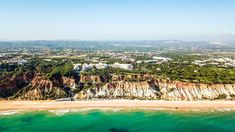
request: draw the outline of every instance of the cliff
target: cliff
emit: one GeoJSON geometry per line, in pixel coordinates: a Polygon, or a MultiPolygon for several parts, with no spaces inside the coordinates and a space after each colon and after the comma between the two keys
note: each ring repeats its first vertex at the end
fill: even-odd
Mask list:
{"type": "Polygon", "coordinates": [[[71,97],[70,87],[75,87],[75,80],[73,79],[68,78],[64,77],[58,77],[51,79],[53,80],[43,79],[41,75],[36,75],[29,85],[23,88],[13,96],[10,98],[8,99],[25,100],[43,100],[54,99],[71,97]]]}
{"type": "Polygon", "coordinates": [[[99,98],[115,99],[119,98],[132,99],[151,99],[174,100],[214,100],[218,99],[229,100],[233,100],[235,95],[235,84],[203,84],[191,83],[187,83],[176,81],[172,81],[161,79],[151,78],[147,77],[148,81],[138,81],[134,82],[120,81],[110,82],[106,83],[103,87],[96,87],[89,89],[83,90],[74,96],[75,99],[90,99],[94,98],[101,99],[99,98]]]}
{"type": "Polygon", "coordinates": [[[63,98],[72,97],[76,100],[91,99],[136,99],[159,100],[159,99],[166,100],[215,100],[219,99],[224,100],[235,100],[235,84],[211,84],[189,83],[182,82],[176,81],[172,81],[163,79],[155,78],[147,74],[143,75],[130,74],[126,75],[113,75],[115,74],[97,76],[97,75],[90,76],[86,75],[80,75],[79,80],[71,77],[63,77],[59,74],[55,74],[49,79],[43,78],[40,74],[29,73],[22,75],[8,76],[4,78],[0,78],[1,79],[0,88],[0,99],[29,100],[43,100],[63,98]]]}
{"type": "Polygon", "coordinates": [[[118,82],[113,82],[105,84],[104,86],[100,88],[98,87],[85,90],[81,91],[80,93],[76,94],[74,98],[77,99],[86,99],[99,98],[116,99],[121,98],[132,99],[136,98],[141,99],[158,99],[160,93],[158,87],[153,82],[149,81],[138,82],[134,82],[116,81],[118,82]]]}
{"type": "Polygon", "coordinates": [[[224,100],[233,99],[235,94],[235,85],[233,84],[207,84],[187,83],[175,81],[165,82],[167,81],[158,81],[157,85],[160,87],[160,91],[162,94],[162,99],[169,100],[211,100],[222,99],[224,100]]]}
{"type": "Polygon", "coordinates": [[[28,73],[24,74],[12,75],[14,76],[10,75],[9,75],[4,78],[0,77],[0,98],[5,98],[9,97],[13,95],[21,89],[29,84],[32,80],[34,76],[34,73],[30,72],[28,73]]]}

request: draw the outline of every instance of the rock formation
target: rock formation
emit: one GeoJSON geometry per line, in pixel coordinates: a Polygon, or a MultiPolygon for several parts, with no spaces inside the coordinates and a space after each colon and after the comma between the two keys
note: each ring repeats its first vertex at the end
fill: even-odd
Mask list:
{"type": "Polygon", "coordinates": [[[132,99],[136,98],[141,99],[155,99],[159,98],[159,91],[158,86],[154,85],[156,84],[150,81],[137,82],[133,82],[117,81],[118,82],[113,82],[105,84],[103,87],[99,88],[100,87],[93,88],[86,90],[82,91],[74,97],[76,98],[74,99],[88,99],[97,98],[116,99],[121,98],[132,99]]]}
{"type": "Polygon", "coordinates": [[[219,99],[228,100],[235,100],[235,84],[211,84],[189,83],[156,78],[146,74],[144,75],[105,75],[95,76],[81,75],[78,80],[71,77],[63,77],[59,74],[56,74],[49,79],[43,78],[40,74],[28,73],[24,75],[20,74],[15,76],[10,76],[10,75],[5,78],[1,78],[0,89],[0,99],[33,100],[42,100],[63,98],[72,97],[76,100],[93,99],[130,99],[167,100],[187,100],[191,101],[196,100],[215,100],[219,99]]]}
{"type": "Polygon", "coordinates": [[[41,78],[43,77],[39,75],[36,75],[29,85],[23,88],[13,96],[9,99],[26,100],[41,100],[54,99],[71,97],[70,88],[68,87],[75,87],[75,80],[73,79],[68,78],[64,77],[58,77],[51,80],[41,78]]]}
{"type": "Polygon", "coordinates": [[[15,75],[9,75],[4,78],[0,77],[0,97],[5,98],[9,97],[13,95],[21,89],[26,86],[32,81],[34,74],[35,73],[28,72],[30,73],[15,75]]]}
{"type": "MultiPolygon", "coordinates": [[[[151,79],[147,81],[137,81],[133,82],[123,81],[108,82],[102,87],[96,87],[89,89],[83,90],[79,93],[75,95],[74,99],[90,99],[94,98],[101,99],[99,98],[115,99],[119,98],[132,99],[151,99],[174,100],[187,100],[191,101],[196,100],[213,100],[220,99],[227,100],[234,99],[235,95],[235,84],[209,84],[191,83],[187,83],[183,82],[166,80],[162,79],[152,78],[147,77],[146,79],[151,79]]],[[[115,76],[116,77],[112,77],[117,80],[126,78],[122,76],[120,77],[115,76]]]]}

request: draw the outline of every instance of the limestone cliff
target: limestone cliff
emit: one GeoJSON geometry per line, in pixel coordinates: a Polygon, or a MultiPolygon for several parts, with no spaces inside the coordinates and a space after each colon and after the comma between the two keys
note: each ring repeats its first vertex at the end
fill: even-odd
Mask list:
{"type": "Polygon", "coordinates": [[[213,100],[217,99],[230,100],[234,99],[235,95],[235,85],[231,84],[208,84],[186,83],[161,79],[150,78],[150,80],[146,81],[138,81],[134,82],[120,81],[110,82],[106,83],[103,87],[96,87],[89,89],[83,90],[74,96],[75,99],[83,99],[102,98],[115,99],[119,98],[134,99],[151,99],[174,100],[213,100]]]}
{"type": "Polygon", "coordinates": [[[160,94],[159,91],[158,86],[154,85],[156,84],[151,81],[135,82],[116,81],[118,82],[114,82],[108,83],[102,87],[100,88],[98,87],[86,90],[84,90],[77,94],[74,98],[77,99],[86,99],[99,98],[116,99],[121,98],[132,99],[136,98],[141,99],[158,99],[160,94]]]}
{"type": "Polygon", "coordinates": [[[162,99],[169,100],[206,100],[225,99],[223,100],[229,99],[233,99],[235,94],[235,85],[233,84],[208,84],[186,83],[175,81],[165,82],[167,81],[158,81],[157,85],[158,85],[162,94],[162,99]]]}
{"type": "Polygon", "coordinates": [[[13,76],[8,76],[5,78],[0,78],[0,99],[32,100],[37,100],[56,99],[61,98],[72,97],[77,100],[84,99],[142,99],[155,100],[159,99],[166,100],[215,100],[219,99],[228,100],[235,100],[235,84],[211,84],[189,83],[182,82],[156,78],[146,74],[144,75],[133,74],[121,75],[116,75],[112,74],[106,75],[95,75],[91,76],[87,75],[82,75],[77,79],[73,79],[73,77],[63,77],[59,74],[55,74],[49,79],[44,78],[40,74],[28,73],[24,75],[21,74],[13,76]]]}

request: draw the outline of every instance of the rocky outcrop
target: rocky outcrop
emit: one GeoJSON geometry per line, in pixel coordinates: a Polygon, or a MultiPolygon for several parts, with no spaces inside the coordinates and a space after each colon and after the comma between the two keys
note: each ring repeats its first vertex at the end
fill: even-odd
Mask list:
{"type": "Polygon", "coordinates": [[[75,85],[75,81],[72,79],[64,77],[51,79],[53,80],[43,79],[41,75],[36,75],[29,85],[20,90],[20,91],[10,98],[10,99],[25,100],[46,100],[51,99],[66,98],[71,96],[70,90],[69,87],[73,87],[75,85]],[[60,87],[61,86],[63,87],[60,87]]]}
{"type": "Polygon", "coordinates": [[[175,81],[170,82],[162,81],[158,81],[158,84],[156,84],[160,87],[160,91],[162,94],[162,99],[167,100],[210,100],[221,99],[225,100],[232,99],[232,98],[235,94],[235,85],[231,84],[204,84],[190,83],[186,83],[175,81]]]}
{"type": "Polygon", "coordinates": [[[28,85],[30,86],[25,87],[22,91],[18,93],[10,99],[21,100],[51,100],[61,98],[65,98],[70,97],[70,95],[60,88],[56,87],[51,88],[49,87],[35,87],[28,85]]]}
{"type": "Polygon", "coordinates": [[[67,77],[63,77],[59,74],[55,74],[49,79],[43,78],[40,74],[28,73],[23,75],[21,74],[13,76],[6,76],[5,78],[1,78],[0,87],[0,99],[6,99],[29,100],[42,100],[63,98],[72,97],[77,100],[84,99],[138,99],[159,100],[157,99],[166,100],[187,100],[191,101],[196,100],[215,100],[219,99],[226,100],[235,100],[235,84],[211,84],[189,83],[156,78],[146,74],[142,75],[134,74],[120,75],[116,75],[112,74],[96,76],[81,75],[78,84],[78,81],[72,78],[67,77]]]}
{"type": "Polygon", "coordinates": [[[63,83],[65,85],[68,87],[75,89],[74,88],[76,87],[76,83],[75,79],[70,78],[66,77],[62,77],[63,83]]]}
{"type": "Polygon", "coordinates": [[[10,75],[3,78],[0,78],[0,98],[5,98],[9,97],[13,95],[24,87],[28,85],[32,80],[34,76],[34,73],[33,72],[29,72],[25,74],[12,75],[14,76],[10,75]]]}
{"type": "Polygon", "coordinates": [[[95,98],[100,99],[100,98],[115,99],[119,98],[132,99],[151,99],[174,100],[186,100],[190,101],[197,100],[214,100],[219,99],[226,100],[230,100],[235,98],[235,84],[208,84],[190,83],[186,83],[177,81],[173,81],[161,79],[152,79],[148,81],[140,81],[132,82],[122,81],[110,82],[106,83],[103,87],[97,87],[89,89],[83,90],[74,96],[75,99],[91,99],[95,98]]]}
{"type": "Polygon", "coordinates": [[[158,99],[160,94],[158,86],[152,81],[134,82],[116,81],[118,82],[114,82],[108,83],[102,87],[100,88],[94,88],[82,91],[74,97],[76,98],[74,99],[84,99],[101,98],[116,99],[120,98],[133,99],[137,98],[138,99],[158,99]]]}

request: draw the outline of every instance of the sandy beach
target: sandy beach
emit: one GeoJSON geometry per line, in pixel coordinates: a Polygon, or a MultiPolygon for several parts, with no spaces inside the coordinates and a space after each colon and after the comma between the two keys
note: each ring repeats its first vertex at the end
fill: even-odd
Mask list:
{"type": "Polygon", "coordinates": [[[134,100],[106,100],[104,101],[59,101],[61,102],[55,101],[0,101],[0,111],[13,110],[39,110],[43,109],[48,110],[66,109],[93,108],[144,108],[156,108],[177,109],[212,109],[231,108],[235,109],[235,101],[158,101],[134,100]]]}

